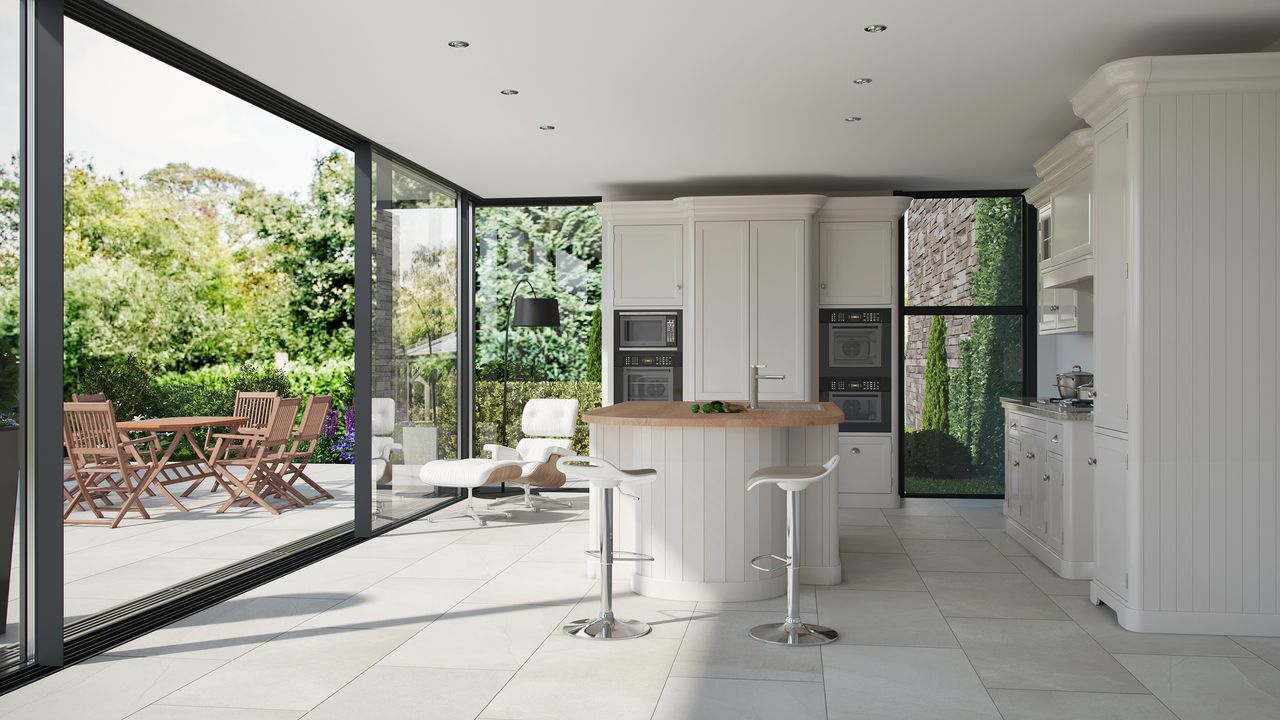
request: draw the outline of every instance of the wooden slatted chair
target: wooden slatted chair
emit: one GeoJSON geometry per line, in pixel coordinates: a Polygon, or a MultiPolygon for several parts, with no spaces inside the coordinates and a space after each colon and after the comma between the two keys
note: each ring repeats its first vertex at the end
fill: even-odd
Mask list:
{"type": "MultiPolygon", "coordinates": [[[[104,393],[81,393],[72,395],[72,402],[105,402],[107,399],[104,393]]],[[[74,480],[72,469],[68,468],[67,472],[64,475],[64,486],[63,490],[64,500],[69,502],[72,495],[71,489],[66,486],[74,480]]],[[[108,505],[115,504],[105,495],[98,499],[108,505]]],[[[85,509],[83,503],[75,502],[76,509],[81,510],[85,509]]]]}
{"type": "Polygon", "coordinates": [[[312,396],[304,409],[300,425],[293,433],[292,443],[287,454],[281,474],[288,486],[298,491],[298,495],[308,504],[323,499],[333,499],[333,495],[305,473],[305,469],[313,454],[332,403],[331,396],[312,396]],[[313,496],[307,496],[294,486],[300,480],[318,493],[313,496]]]}
{"type": "Polygon", "coordinates": [[[135,512],[145,519],[151,517],[141,503],[140,490],[144,486],[155,466],[159,441],[155,434],[133,439],[125,438],[117,427],[113,407],[109,401],[97,402],[73,402],[64,404],[64,442],[70,463],[75,488],[64,511],[64,523],[73,524],[106,525],[117,528],[127,512],[135,512]],[[117,494],[122,502],[112,518],[106,517],[99,506],[99,500],[117,494]],[[94,515],[94,519],[71,519],[76,507],[84,507],[94,515]],[[146,457],[129,450],[140,450],[146,457]]]}
{"type": "MultiPolygon", "coordinates": [[[[280,399],[278,392],[258,392],[236,391],[232,415],[249,419],[240,426],[231,429],[229,434],[259,436],[263,434],[280,399]]],[[[204,483],[204,476],[186,477],[182,472],[175,472],[173,478],[166,479],[166,483],[182,482],[188,480],[196,480],[182,493],[182,497],[187,497],[204,483]]],[[[217,436],[210,427],[206,432],[204,451],[207,457],[212,452],[216,443],[217,436]]],[[[215,483],[214,491],[220,483],[215,483]]]]}
{"type": "Polygon", "coordinates": [[[233,489],[231,495],[216,511],[221,513],[244,500],[251,500],[274,514],[280,514],[281,508],[300,507],[304,504],[284,481],[276,470],[286,462],[294,421],[301,403],[300,398],[286,398],[278,400],[263,434],[222,433],[214,435],[215,445],[209,459],[211,468],[233,489]],[[266,499],[272,494],[286,501],[283,506],[278,507],[266,499]],[[244,469],[243,479],[232,472],[232,468],[244,469]]]}

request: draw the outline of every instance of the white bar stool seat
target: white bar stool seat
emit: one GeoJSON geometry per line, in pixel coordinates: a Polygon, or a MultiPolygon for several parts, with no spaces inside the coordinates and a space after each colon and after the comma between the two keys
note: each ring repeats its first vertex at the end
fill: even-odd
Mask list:
{"type": "Polygon", "coordinates": [[[653,482],[658,475],[654,469],[621,469],[602,459],[586,456],[561,457],[556,467],[570,479],[587,480],[592,487],[602,490],[600,550],[586,553],[600,559],[600,613],[594,618],[576,620],[563,627],[564,632],[578,638],[597,640],[628,639],[643,636],[652,630],[644,621],[615,618],[612,604],[612,566],[614,561],[652,561],[654,557],[632,552],[613,550],[613,493],[624,483],[640,484],[653,482]]]}
{"type": "Polygon", "coordinates": [[[786,619],[782,624],[771,623],[753,627],[748,633],[753,639],[770,644],[793,646],[816,646],[834,642],[839,636],[837,631],[820,625],[804,623],[801,618],[799,604],[799,578],[797,568],[800,554],[801,512],[798,497],[801,492],[831,476],[840,461],[837,454],[822,466],[766,467],[751,474],[748,491],[762,484],[774,484],[786,493],[787,517],[787,557],[764,553],[749,562],[756,569],[768,572],[786,567],[788,582],[786,619]],[[764,567],[758,563],[767,558],[783,562],[781,567],[764,567]]]}
{"type": "Polygon", "coordinates": [[[464,488],[467,492],[465,501],[459,504],[461,511],[434,513],[427,516],[429,522],[460,516],[470,517],[481,526],[487,525],[484,515],[510,517],[510,513],[477,506],[474,499],[474,489],[481,486],[513,481],[521,478],[522,466],[521,462],[480,459],[431,460],[421,468],[419,475],[422,482],[440,487],[464,488]]]}

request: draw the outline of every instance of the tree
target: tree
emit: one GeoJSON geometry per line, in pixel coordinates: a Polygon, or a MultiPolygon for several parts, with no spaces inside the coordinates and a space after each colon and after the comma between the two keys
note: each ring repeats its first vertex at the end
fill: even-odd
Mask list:
{"type": "Polygon", "coordinates": [[[950,372],[947,364],[946,345],[947,334],[945,317],[935,314],[929,331],[926,350],[924,400],[922,415],[922,429],[947,431],[949,427],[948,412],[948,400],[950,372]]]}
{"type": "Polygon", "coordinates": [[[587,350],[587,363],[586,380],[600,382],[602,378],[603,349],[602,344],[602,310],[597,306],[592,315],[591,332],[587,350]]]}

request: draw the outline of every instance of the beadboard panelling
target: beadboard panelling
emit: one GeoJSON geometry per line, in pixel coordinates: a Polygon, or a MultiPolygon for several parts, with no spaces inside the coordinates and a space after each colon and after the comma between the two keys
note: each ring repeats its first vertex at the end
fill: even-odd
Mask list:
{"type": "Polygon", "coordinates": [[[1141,455],[1142,611],[1274,614],[1280,604],[1277,469],[1277,360],[1280,314],[1277,230],[1280,225],[1280,130],[1276,92],[1147,96],[1142,100],[1141,237],[1138,250],[1141,273],[1135,297],[1141,332],[1141,377],[1140,435],[1135,438],[1141,455]]]}

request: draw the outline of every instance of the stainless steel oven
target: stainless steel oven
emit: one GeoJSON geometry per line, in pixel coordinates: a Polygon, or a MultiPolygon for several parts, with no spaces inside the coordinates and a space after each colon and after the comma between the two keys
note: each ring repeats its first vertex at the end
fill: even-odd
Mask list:
{"type": "Polygon", "coordinates": [[[615,402],[640,401],[674,401],[682,399],[682,370],[678,353],[617,353],[617,362],[615,368],[615,402]]]}
{"type": "Polygon", "coordinates": [[[652,311],[616,311],[614,328],[616,351],[666,351],[679,352],[681,345],[681,310],[654,310],[652,311]]]}
{"type": "Polygon", "coordinates": [[[857,377],[883,378],[891,376],[891,311],[884,309],[821,309],[820,314],[820,377],[857,377]]]}
{"type": "Polygon", "coordinates": [[[891,411],[890,384],[888,378],[821,378],[819,388],[819,400],[833,403],[844,412],[845,417],[839,426],[839,432],[875,433],[890,432],[891,411]]]}

